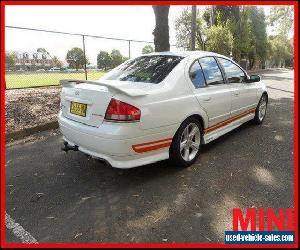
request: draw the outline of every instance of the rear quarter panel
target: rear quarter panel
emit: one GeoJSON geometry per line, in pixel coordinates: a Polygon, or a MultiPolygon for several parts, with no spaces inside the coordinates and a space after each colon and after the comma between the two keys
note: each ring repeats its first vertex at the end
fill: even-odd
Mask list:
{"type": "Polygon", "coordinates": [[[178,129],[181,123],[188,117],[196,114],[202,116],[205,125],[207,121],[206,113],[200,109],[198,102],[187,83],[184,75],[185,71],[186,60],[183,59],[181,63],[175,67],[171,73],[159,84],[154,84],[152,89],[147,90],[148,95],[139,97],[131,97],[122,95],[122,100],[138,107],[141,109],[141,115],[140,128],[144,130],[155,129],[165,130],[169,127],[176,127],[178,129]]]}

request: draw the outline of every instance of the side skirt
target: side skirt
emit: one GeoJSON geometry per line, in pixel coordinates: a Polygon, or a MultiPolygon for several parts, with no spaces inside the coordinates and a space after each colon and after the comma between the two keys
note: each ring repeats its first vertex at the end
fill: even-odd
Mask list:
{"type": "Polygon", "coordinates": [[[238,127],[244,123],[250,120],[251,120],[255,117],[255,113],[252,113],[252,112],[248,114],[237,120],[233,121],[226,125],[209,132],[204,132],[203,140],[204,144],[206,144],[229,132],[238,127]]]}

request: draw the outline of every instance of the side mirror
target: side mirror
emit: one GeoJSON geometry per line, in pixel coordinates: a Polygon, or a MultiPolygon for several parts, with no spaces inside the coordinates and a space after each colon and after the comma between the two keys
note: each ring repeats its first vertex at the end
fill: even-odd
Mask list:
{"type": "Polygon", "coordinates": [[[259,82],[261,80],[259,75],[250,75],[250,76],[247,80],[248,83],[257,82],[259,82]]]}

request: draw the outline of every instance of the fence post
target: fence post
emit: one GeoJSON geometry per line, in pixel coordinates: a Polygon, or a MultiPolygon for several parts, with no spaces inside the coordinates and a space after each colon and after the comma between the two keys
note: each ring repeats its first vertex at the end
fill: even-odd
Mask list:
{"type": "Polygon", "coordinates": [[[129,60],[131,57],[131,40],[128,40],[129,52],[129,60]]]}
{"type": "Polygon", "coordinates": [[[85,37],[86,36],[82,35],[83,41],[83,46],[84,60],[84,66],[85,76],[85,80],[87,80],[87,73],[86,64],[86,60],[85,45],[85,37]]]}

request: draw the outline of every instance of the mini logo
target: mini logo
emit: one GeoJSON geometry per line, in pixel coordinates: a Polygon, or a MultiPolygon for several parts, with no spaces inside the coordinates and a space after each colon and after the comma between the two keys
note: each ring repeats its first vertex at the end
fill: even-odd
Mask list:
{"type": "Polygon", "coordinates": [[[77,91],[79,90],[75,91],[75,95],[79,95],[79,91],[77,91]]]}

